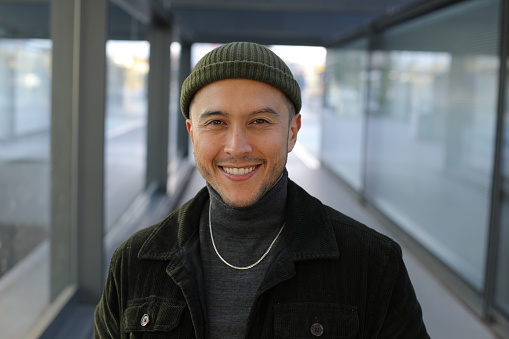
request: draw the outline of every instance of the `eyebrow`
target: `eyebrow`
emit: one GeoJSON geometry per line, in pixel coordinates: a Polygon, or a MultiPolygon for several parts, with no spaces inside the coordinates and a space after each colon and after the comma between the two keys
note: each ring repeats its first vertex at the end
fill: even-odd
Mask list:
{"type": "Polygon", "coordinates": [[[228,114],[222,111],[214,110],[209,110],[211,111],[206,111],[200,114],[199,119],[203,119],[212,116],[227,116],[228,114]]]}
{"type": "Polygon", "coordinates": [[[250,115],[253,115],[261,113],[270,113],[275,115],[279,117],[281,115],[278,112],[273,109],[269,107],[267,107],[251,112],[250,115]]]}
{"type": "MultiPolygon", "coordinates": [[[[206,111],[200,114],[199,119],[202,119],[213,116],[229,116],[230,114],[226,112],[218,110],[209,110],[211,111],[206,111]]],[[[279,117],[280,115],[278,112],[273,109],[269,107],[264,107],[264,108],[250,112],[248,115],[254,115],[262,113],[269,113],[279,117]]]]}

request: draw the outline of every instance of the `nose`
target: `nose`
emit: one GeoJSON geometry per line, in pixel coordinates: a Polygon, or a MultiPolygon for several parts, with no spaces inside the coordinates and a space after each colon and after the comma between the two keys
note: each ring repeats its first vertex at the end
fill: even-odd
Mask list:
{"type": "Polygon", "coordinates": [[[252,151],[252,147],[248,133],[242,128],[235,128],[228,132],[225,148],[225,152],[230,155],[235,156],[239,156],[243,155],[248,154],[252,151]]]}

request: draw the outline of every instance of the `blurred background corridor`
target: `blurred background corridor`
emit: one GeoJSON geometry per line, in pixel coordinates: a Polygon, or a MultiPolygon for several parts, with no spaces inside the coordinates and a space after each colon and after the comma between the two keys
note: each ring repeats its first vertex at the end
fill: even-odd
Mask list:
{"type": "Polygon", "coordinates": [[[267,45],[289,64],[303,91],[302,127],[296,150],[290,154],[288,169],[291,178],[327,204],[396,239],[400,243],[432,338],[509,338],[509,121],[508,102],[509,3],[502,0],[278,0],[87,0],[0,0],[0,309],[10,315],[0,318],[0,339],[55,338],[91,338],[93,310],[102,291],[107,266],[113,250],[132,233],[159,220],[188,199],[204,184],[194,165],[185,124],[178,104],[180,85],[200,57],[219,44],[232,41],[252,41],[267,45]]]}

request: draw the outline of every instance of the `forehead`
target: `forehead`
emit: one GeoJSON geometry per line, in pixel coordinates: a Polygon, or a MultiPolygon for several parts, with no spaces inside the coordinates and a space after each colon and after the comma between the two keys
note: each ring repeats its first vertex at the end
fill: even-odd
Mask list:
{"type": "Polygon", "coordinates": [[[250,111],[258,110],[265,107],[269,107],[281,114],[289,114],[286,103],[287,99],[283,92],[276,88],[265,83],[253,80],[243,79],[226,79],[213,82],[205,86],[196,92],[190,106],[190,114],[200,114],[204,111],[217,110],[229,112],[250,111]]]}

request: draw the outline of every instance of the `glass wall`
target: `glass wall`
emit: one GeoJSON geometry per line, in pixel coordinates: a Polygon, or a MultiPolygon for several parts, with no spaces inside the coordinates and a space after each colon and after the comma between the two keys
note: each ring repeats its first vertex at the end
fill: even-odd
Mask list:
{"type": "Polygon", "coordinates": [[[297,46],[283,46],[277,45],[270,48],[286,62],[300,86],[302,95],[302,126],[298,136],[298,143],[303,146],[309,154],[318,159],[321,153],[322,117],[323,83],[323,75],[325,67],[326,49],[321,47],[297,46]]]}
{"type": "Polygon", "coordinates": [[[367,90],[368,57],[366,40],[359,40],[339,48],[329,49],[327,55],[327,70],[325,78],[326,90],[324,97],[323,119],[322,162],[337,173],[355,189],[362,189],[362,162],[364,141],[365,117],[367,90]]]}
{"type": "Polygon", "coordinates": [[[374,48],[369,53],[369,65],[366,51],[367,41],[360,40],[328,50],[322,161],[357,190],[363,191],[367,200],[410,234],[456,272],[475,289],[482,291],[484,282],[494,146],[498,78],[499,0],[467,1],[392,27],[373,37],[374,48]],[[366,94],[369,85],[369,99],[366,94]]]}
{"type": "Polygon", "coordinates": [[[44,337],[57,338],[53,334],[62,330],[72,332],[73,321],[79,322],[81,335],[86,335],[92,323],[93,311],[103,278],[102,246],[102,183],[105,178],[106,227],[113,225],[145,188],[147,95],[147,83],[149,50],[145,27],[136,20],[151,20],[139,12],[136,18],[111,2],[23,1],[0,1],[0,309],[6,316],[0,318],[0,337],[12,339],[36,338],[44,331],[44,337]],[[103,72],[105,26],[107,20],[110,40],[107,45],[107,75],[103,72]],[[106,119],[103,131],[103,81],[106,77],[106,119]],[[105,150],[105,167],[102,173],[102,146],[105,150]],[[92,9],[95,13],[92,19],[88,14],[92,9]],[[102,132],[107,139],[103,145],[102,132]]]}
{"type": "Polygon", "coordinates": [[[477,289],[482,290],[484,276],[495,131],[497,81],[499,68],[498,53],[498,1],[472,1],[401,25],[384,33],[372,57],[373,71],[377,76],[372,79],[373,99],[378,104],[370,110],[367,141],[366,193],[370,200],[477,289]]]}
{"type": "Polygon", "coordinates": [[[170,46],[170,56],[171,60],[170,69],[170,99],[169,110],[170,114],[169,125],[168,156],[170,162],[174,159],[178,159],[177,144],[178,146],[177,137],[177,130],[181,113],[180,112],[179,97],[180,91],[179,74],[179,70],[181,50],[181,44],[178,42],[172,42],[170,46]]]}
{"type": "MultiPolygon", "coordinates": [[[[50,212],[50,105],[52,44],[48,39],[16,39],[0,38],[0,310],[15,317],[17,326],[12,326],[12,318],[6,317],[0,320],[1,336],[7,338],[27,338],[29,333],[41,316],[49,301],[49,244],[48,240],[50,212]],[[27,270],[28,265],[34,269],[27,270]]],[[[40,19],[48,21],[48,17],[40,19]]]]}
{"type": "Polygon", "coordinates": [[[145,41],[127,41],[109,40],[107,44],[107,78],[105,143],[105,224],[107,228],[111,227],[128,208],[134,200],[145,188],[145,182],[147,99],[147,83],[149,48],[149,43],[145,41]]]}

